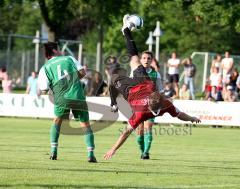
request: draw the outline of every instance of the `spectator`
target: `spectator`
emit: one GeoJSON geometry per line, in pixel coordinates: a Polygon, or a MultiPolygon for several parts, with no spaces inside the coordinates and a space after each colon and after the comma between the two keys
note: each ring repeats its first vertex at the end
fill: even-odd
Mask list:
{"type": "Polygon", "coordinates": [[[83,67],[85,71],[86,75],[81,79],[82,84],[83,82],[84,88],[87,94],[89,94],[91,86],[92,72],[89,68],[88,70],[88,66],[86,64],[84,65],[83,66],[83,67]]]}
{"type": "Polygon", "coordinates": [[[206,82],[205,86],[205,90],[204,91],[205,95],[204,100],[209,100],[210,97],[211,99],[211,87],[212,89],[211,84],[209,78],[206,82]]]}
{"type": "Polygon", "coordinates": [[[168,83],[165,83],[164,95],[170,98],[175,98],[176,96],[175,90],[173,89],[172,84],[167,82],[168,83]]]}
{"type": "Polygon", "coordinates": [[[237,86],[236,90],[239,94],[240,90],[240,75],[239,75],[236,82],[236,88],[237,86]]]}
{"type": "Polygon", "coordinates": [[[93,96],[98,96],[107,95],[107,85],[102,78],[101,74],[97,72],[95,72],[94,76],[91,83],[90,94],[88,95],[93,96]]]}
{"type": "Polygon", "coordinates": [[[230,54],[227,50],[225,53],[225,58],[223,58],[221,62],[222,70],[223,82],[225,85],[227,81],[230,76],[232,70],[234,65],[233,58],[230,58],[230,54]]]}
{"type": "Polygon", "coordinates": [[[212,61],[211,67],[211,71],[212,73],[214,68],[218,68],[218,69],[221,74],[222,69],[221,71],[221,60],[222,58],[220,54],[217,54],[212,61]]]}
{"type": "Polygon", "coordinates": [[[155,71],[160,73],[160,66],[158,62],[155,58],[153,58],[151,63],[150,66],[154,68],[155,71]]]}
{"type": "Polygon", "coordinates": [[[2,85],[2,81],[6,76],[7,75],[6,68],[5,67],[1,67],[0,70],[0,81],[1,83],[0,84],[2,85]]]}
{"type": "Polygon", "coordinates": [[[190,91],[191,99],[193,100],[195,99],[194,84],[194,78],[196,71],[196,66],[192,63],[192,59],[190,58],[188,58],[186,59],[182,62],[184,66],[184,82],[188,87],[190,91]]]}
{"type": "Polygon", "coordinates": [[[218,95],[217,100],[218,101],[223,101],[223,85],[222,80],[221,78],[218,82],[217,86],[216,87],[218,95]]]}
{"type": "Polygon", "coordinates": [[[38,87],[37,85],[38,81],[37,74],[34,70],[33,72],[32,70],[31,75],[28,79],[27,82],[26,94],[35,95],[39,95],[38,87]]]}
{"type": "Polygon", "coordinates": [[[168,60],[167,64],[169,68],[168,71],[168,80],[172,85],[173,83],[173,85],[176,95],[177,98],[179,95],[179,84],[178,86],[179,78],[179,71],[180,59],[177,58],[177,56],[176,52],[173,52],[170,59],[168,60]]]}
{"type": "Polygon", "coordinates": [[[208,100],[219,101],[223,101],[222,92],[222,87],[212,86],[211,89],[211,93],[209,97],[208,96],[208,100]]]}
{"type": "Polygon", "coordinates": [[[237,81],[239,74],[237,69],[235,68],[231,74],[228,81],[227,80],[227,85],[233,86],[232,87],[235,92],[236,90],[237,92],[237,81]]]}
{"type": "Polygon", "coordinates": [[[182,100],[190,100],[190,92],[187,85],[185,84],[183,84],[179,92],[179,98],[182,100]]]}
{"type": "Polygon", "coordinates": [[[6,74],[4,74],[4,79],[3,77],[2,83],[3,93],[11,93],[12,91],[13,83],[11,79],[8,78],[10,77],[6,74]]]}
{"type": "Polygon", "coordinates": [[[209,78],[211,86],[218,86],[221,80],[222,80],[221,73],[219,72],[219,68],[218,67],[214,67],[213,66],[212,71],[209,78]]]}
{"type": "Polygon", "coordinates": [[[109,57],[108,57],[106,61],[106,65],[105,72],[107,76],[108,86],[110,83],[111,76],[113,71],[119,68],[120,70],[120,65],[117,61],[117,58],[115,56],[111,56],[109,57]]]}
{"type": "Polygon", "coordinates": [[[218,95],[217,91],[217,87],[216,86],[212,86],[211,89],[211,94],[209,99],[208,97],[208,100],[213,101],[217,101],[218,95]]]}
{"type": "Polygon", "coordinates": [[[235,91],[234,91],[232,86],[229,85],[225,88],[227,89],[224,95],[224,101],[232,102],[237,101],[237,95],[235,91]]]}

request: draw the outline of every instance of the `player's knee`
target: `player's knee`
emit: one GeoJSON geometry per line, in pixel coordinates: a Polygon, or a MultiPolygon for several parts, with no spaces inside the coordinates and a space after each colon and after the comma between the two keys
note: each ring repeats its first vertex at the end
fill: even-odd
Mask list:
{"type": "Polygon", "coordinates": [[[80,126],[84,128],[89,129],[87,128],[91,129],[90,124],[89,122],[80,122],[80,126]]]}
{"type": "Polygon", "coordinates": [[[62,123],[62,118],[58,117],[57,117],[55,118],[54,119],[54,123],[55,125],[59,125],[59,127],[62,123]]]}

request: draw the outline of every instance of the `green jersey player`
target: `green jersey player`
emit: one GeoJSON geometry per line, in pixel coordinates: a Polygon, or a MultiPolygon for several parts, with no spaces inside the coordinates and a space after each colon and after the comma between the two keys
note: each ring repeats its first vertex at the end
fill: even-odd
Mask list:
{"type": "Polygon", "coordinates": [[[93,163],[97,162],[93,152],[95,146],[94,143],[94,136],[91,128],[89,122],[89,118],[88,109],[82,84],[79,80],[85,76],[85,72],[83,68],[77,60],[71,56],[62,56],[58,50],[58,44],[53,42],[49,42],[44,44],[45,50],[45,55],[48,60],[45,64],[41,69],[39,73],[38,81],[39,88],[43,94],[46,94],[48,90],[52,91],[54,99],[54,112],[55,116],[53,124],[50,130],[51,152],[50,160],[56,160],[57,158],[58,138],[59,140],[60,129],[63,121],[67,119],[68,121],[70,110],[71,110],[76,120],[80,121],[80,126],[83,128],[88,152],[88,161],[93,163]]]}
{"type": "MultiPolygon", "coordinates": [[[[149,119],[140,124],[137,131],[137,142],[141,151],[141,159],[149,159],[149,153],[151,146],[153,138],[152,135],[152,127],[154,123],[154,118],[150,118],[152,119],[149,119]]],[[[164,91],[161,79],[161,77],[160,73],[156,71],[150,66],[153,59],[153,54],[149,51],[143,51],[141,55],[140,61],[146,70],[147,73],[151,80],[155,83],[157,90],[161,93],[164,91]]]]}

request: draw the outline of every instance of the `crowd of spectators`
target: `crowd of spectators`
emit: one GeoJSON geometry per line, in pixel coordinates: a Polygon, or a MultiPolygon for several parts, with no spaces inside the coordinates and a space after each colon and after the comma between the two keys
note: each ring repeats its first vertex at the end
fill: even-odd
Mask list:
{"type": "Polygon", "coordinates": [[[196,71],[196,67],[192,62],[191,58],[187,58],[182,60],[182,61],[177,57],[177,53],[173,52],[170,59],[167,61],[168,73],[167,82],[165,82],[165,95],[171,98],[175,99],[194,100],[195,98],[194,82],[194,78],[196,71]],[[183,66],[183,69],[184,77],[182,86],[179,86],[180,72],[180,70],[179,72],[181,66],[183,66]]]}
{"type": "Polygon", "coordinates": [[[227,51],[223,57],[219,54],[216,55],[212,62],[210,71],[210,75],[207,80],[205,87],[205,100],[216,101],[227,101],[231,102],[238,101],[239,97],[240,85],[240,78],[239,73],[236,67],[234,67],[234,62],[233,58],[230,57],[230,53],[227,51]]]}
{"type": "MultiPolygon", "coordinates": [[[[215,56],[211,64],[210,74],[209,75],[205,87],[204,95],[203,99],[211,101],[225,101],[232,102],[237,101],[240,97],[239,93],[240,91],[240,76],[238,71],[236,67],[234,67],[234,61],[232,57],[230,57],[230,54],[227,50],[223,58],[219,53],[215,56]]],[[[168,79],[165,85],[165,95],[174,99],[178,99],[191,100],[195,99],[194,80],[195,75],[197,70],[195,65],[192,62],[191,58],[186,58],[181,61],[177,56],[176,52],[173,52],[171,58],[167,61],[168,71],[168,79]],[[184,72],[183,70],[184,77],[182,86],[179,86],[179,70],[182,65],[184,72]]]]}
{"type": "MultiPolygon", "coordinates": [[[[239,97],[240,87],[240,76],[238,70],[234,66],[234,62],[232,57],[231,59],[229,52],[225,52],[225,56],[223,58],[219,53],[215,56],[211,64],[210,74],[207,80],[205,87],[204,95],[203,99],[213,101],[238,101],[239,97]]],[[[174,99],[189,100],[195,100],[194,78],[197,70],[190,57],[182,60],[178,57],[176,52],[172,52],[171,56],[172,57],[168,59],[167,64],[168,69],[167,72],[167,80],[163,81],[164,87],[164,94],[169,97],[174,99]],[[179,81],[180,77],[180,69],[183,69],[183,78],[181,86],[179,81]]],[[[109,56],[105,63],[104,67],[105,75],[105,80],[103,75],[95,71],[88,68],[87,65],[83,65],[86,72],[86,75],[81,81],[84,87],[87,96],[108,96],[109,94],[108,88],[111,78],[112,71],[117,68],[117,69],[121,69],[121,65],[117,62],[117,58],[114,56],[109,56]]],[[[10,79],[5,68],[0,68],[0,80],[2,88],[2,93],[11,93],[14,86],[16,86],[16,82],[10,79]]],[[[39,95],[37,84],[37,73],[33,71],[27,79],[26,93],[32,95],[39,95]]],[[[157,60],[154,58],[150,66],[158,72],[161,72],[160,67],[157,60]]],[[[121,70],[127,74],[126,70],[123,69],[121,70]]]]}

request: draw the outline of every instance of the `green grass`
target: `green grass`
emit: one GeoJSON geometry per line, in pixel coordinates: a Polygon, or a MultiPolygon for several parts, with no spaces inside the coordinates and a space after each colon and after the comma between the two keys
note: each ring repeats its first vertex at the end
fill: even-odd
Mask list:
{"type": "MultiPolygon", "coordinates": [[[[103,160],[103,155],[112,145],[120,134],[120,130],[125,126],[121,123],[117,123],[99,132],[95,133],[96,151],[96,155],[99,163],[95,164],[90,164],[86,162],[86,151],[83,136],[74,136],[60,135],[59,161],[49,161],[49,129],[51,124],[51,120],[8,118],[0,118],[0,187],[5,188],[9,187],[16,188],[115,188],[177,188],[240,188],[240,129],[192,128],[192,135],[188,134],[179,136],[174,135],[172,136],[163,135],[154,136],[154,142],[152,146],[151,156],[151,160],[139,160],[140,155],[135,141],[135,137],[133,134],[124,145],[110,161],[103,160]]],[[[157,125],[155,128],[160,129],[157,125]]]]}

